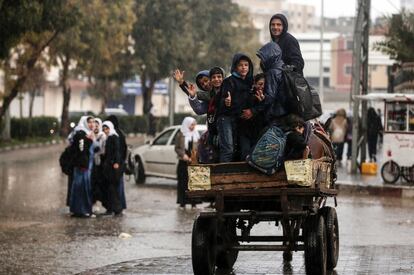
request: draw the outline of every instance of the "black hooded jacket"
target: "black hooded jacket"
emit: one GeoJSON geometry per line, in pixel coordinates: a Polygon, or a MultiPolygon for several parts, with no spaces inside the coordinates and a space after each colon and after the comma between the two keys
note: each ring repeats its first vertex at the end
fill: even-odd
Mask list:
{"type": "Polygon", "coordinates": [[[269,29],[272,40],[278,44],[282,51],[282,59],[285,64],[289,65],[293,65],[296,67],[297,71],[303,74],[304,62],[301,52],[299,44],[295,37],[288,33],[288,22],[286,17],[282,14],[276,14],[271,17],[269,24],[269,29]],[[283,25],[283,29],[282,34],[278,37],[273,36],[271,32],[271,22],[274,18],[280,19],[283,25]]]}
{"type": "Polygon", "coordinates": [[[121,160],[120,164],[122,168],[123,167],[125,163],[126,157],[127,159],[127,154],[128,150],[126,140],[125,134],[123,132],[119,127],[119,123],[118,119],[115,115],[111,115],[107,117],[107,120],[111,121],[113,123],[115,130],[118,133],[119,137],[119,151],[121,160]]]}
{"type": "Polygon", "coordinates": [[[253,83],[253,64],[250,58],[244,54],[238,53],[234,55],[231,68],[231,75],[224,80],[222,86],[220,93],[217,94],[218,97],[216,103],[217,117],[222,116],[229,116],[240,117],[242,113],[242,110],[250,108],[250,93],[253,83]],[[249,65],[249,70],[247,76],[243,80],[236,71],[237,65],[242,58],[248,61],[249,65]],[[231,98],[231,106],[229,107],[225,106],[225,100],[228,96],[228,92],[230,92],[231,98]]]}
{"type": "Polygon", "coordinates": [[[263,68],[262,68],[265,74],[265,98],[263,107],[265,112],[266,120],[270,122],[277,118],[287,115],[287,111],[284,107],[286,102],[286,98],[284,90],[283,80],[282,75],[282,69],[284,64],[282,60],[282,52],[279,46],[274,42],[269,42],[262,47],[257,53],[257,55],[260,59],[262,63],[263,68]]]}

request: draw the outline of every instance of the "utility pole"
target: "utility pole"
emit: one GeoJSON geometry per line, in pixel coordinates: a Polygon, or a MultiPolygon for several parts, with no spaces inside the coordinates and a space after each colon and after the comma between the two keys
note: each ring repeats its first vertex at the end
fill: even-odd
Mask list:
{"type": "Polygon", "coordinates": [[[175,81],[173,81],[172,77],[170,77],[168,83],[169,101],[169,125],[172,126],[174,125],[174,120],[175,102],[175,81]]]}
{"type": "Polygon", "coordinates": [[[369,43],[370,11],[370,0],[358,0],[357,13],[354,32],[353,62],[352,73],[352,84],[353,120],[352,154],[352,162],[351,171],[354,175],[357,171],[357,165],[358,149],[360,146],[361,159],[361,163],[365,161],[366,157],[366,122],[367,102],[365,101],[360,102],[353,96],[360,95],[366,95],[368,92],[368,65],[369,43]],[[361,120],[358,119],[360,114],[359,110],[361,104],[361,120]]]}
{"type": "Polygon", "coordinates": [[[324,99],[324,91],[323,72],[324,74],[323,65],[323,53],[324,33],[324,0],[321,0],[321,12],[320,31],[320,50],[319,75],[320,73],[319,80],[319,88],[320,94],[319,92],[321,102],[323,105],[324,99]]]}

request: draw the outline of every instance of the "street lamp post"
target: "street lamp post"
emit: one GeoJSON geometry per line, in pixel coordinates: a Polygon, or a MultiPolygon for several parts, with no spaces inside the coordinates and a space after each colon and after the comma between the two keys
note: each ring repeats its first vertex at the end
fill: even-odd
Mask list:
{"type": "Polygon", "coordinates": [[[322,105],[324,101],[324,91],[323,72],[323,53],[324,33],[324,0],[321,0],[321,12],[320,31],[320,53],[319,72],[320,76],[319,77],[319,82],[320,98],[322,105]]]}

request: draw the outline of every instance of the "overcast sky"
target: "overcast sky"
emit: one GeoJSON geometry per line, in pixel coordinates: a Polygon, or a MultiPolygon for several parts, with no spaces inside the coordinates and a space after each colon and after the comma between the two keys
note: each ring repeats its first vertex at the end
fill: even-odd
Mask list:
{"type": "MultiPolygon", "coordinates": [[[[355,16],[356,12],[356,6],[357,0],[344,0],[340,1],[336,0],[324,0],[324,16],[327,17],[352,16],[355,16]]],[[[371,19],[383,15],[387,15],[398,12],[400,8],[400,0],[371,0],[371,19]]],[[[321,0],[290,0],[291,2],[295,2],[304,4],[313,5],[316,7],[316,13],[318,17],[321,12],[321,0]]]]}

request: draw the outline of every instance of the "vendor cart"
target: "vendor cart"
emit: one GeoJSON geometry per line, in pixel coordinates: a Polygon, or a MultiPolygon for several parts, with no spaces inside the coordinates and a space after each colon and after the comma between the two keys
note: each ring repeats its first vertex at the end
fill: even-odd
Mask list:
{"type": "Polygon", "coordinates": [[[366,95],[356,96],[357,99],[371,101],[384,101],[384,122],[383,145],[383,163],[381,169],[381,175],[384,182],[389,183],[396,183],[401,176],[407,183],[414,183],[414,100],[414,94],[394,94],[373,93],[366,95]]]}
{"type": "Polygon", "coordinates": [[[287,173],[283,170],[271,176],[265,175],[253,169],[245,163],[229,163],[189,166],[189,190],[186,195],[191,198],[213,203],[214,207],[211,211],[201,212],[194,222],[192,237],[192,259],[194,274],[214,274],[216,268],[230,270],[237,259],[239,251],[283,251],[283,258],[287,261],[292,260],[292,251],[305,251],[305,265],[307,274],[325,275],[328,270],[334,269],[338,261],[339,249],[339,232],[337,215],[334,207],[325,206],[328,198],[333,198],[336,207],[336,198],[337,192],[333,181],[332,160],[328,159],[295,161],[291,163],[285,162],[287,173]],[[274,222],[276,226],[282,226],[282,233],[265,236],[251,236],[251,228],[261,222],[274,222]]]}

